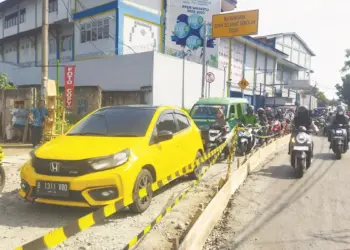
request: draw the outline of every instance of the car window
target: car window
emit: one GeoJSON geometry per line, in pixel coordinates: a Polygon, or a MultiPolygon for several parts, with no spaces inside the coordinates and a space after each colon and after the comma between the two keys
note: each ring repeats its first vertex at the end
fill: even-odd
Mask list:
{"type": "Polygon", "coordinates": [[[229,117],[234,117],[235,115],[235,106],[233,103],[230,107],[229,113],[229,117]]]}
{"type": "Polygon", "coordinates": [[[126,137],[141,137],[145,135],[155,112],[155,109],[133,108],[113,108],[109,109],[103,109],[96,112],[75,126],[67,135],[71,136],[78,135],[82,136],[87,135],[85,136],[93,135],[97,136],[126,137]]]}
{"type": "Polygon", "coordinates": [[[242,113],[242,109],[241,104],[237,104],[237,111],[238,117],[240,117],[241,118],[243,114],[242,113]]]}
{"type": "Polygon", "coordinates": [[[171,113],[166,113],[161,115],[157,124],[157,132],[167,130],[165,131],[170,131],[174,133],[178,132],[177,131],[176,125],[173,114],[171,113]]]}
{"type": "Polygon", "coordinates": [[[190,114],[193,119],[216,119],[216,116],[218,109],[222,109],[226,117],[227,113],[228,105],[224,105],[206,104],[197,104],[193,106],[193,107],[190,114]]]}
{"type": "Polygon", "coordinates": [[[190,124],[188,118],[184,115],[179,113],[175,113],[175,118],[179,127],[178,126],[178,131],[180,131],[184,130],[190,126],[190,124]]]}

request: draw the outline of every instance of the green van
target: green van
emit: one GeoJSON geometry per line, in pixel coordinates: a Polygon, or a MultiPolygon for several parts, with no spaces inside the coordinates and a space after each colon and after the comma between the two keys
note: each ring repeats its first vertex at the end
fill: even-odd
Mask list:
{"type": "Polygon", "coordinates": [[[190,115],[194,121],[201,131],[209,131],[209,126],[215,122],[217,111],[220,107],[224,112],[226,120],[227,119],[231,129],[233,129],[236,124],[238,120],[242,119],[243,114],[247,114],[247,108],[249,104],[247,99],[243,98],[225,98],[214,97],[210,98],[205,98],[201,99],[195,103],[190,112],[190,115]]]}

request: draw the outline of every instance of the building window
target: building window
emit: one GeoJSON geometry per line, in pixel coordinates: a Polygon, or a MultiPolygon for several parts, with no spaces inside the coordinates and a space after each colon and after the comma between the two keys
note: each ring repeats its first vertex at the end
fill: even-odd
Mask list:
{"type": "Polygon", "coordinates": [[[26,18],[26,9],[21,9],[20,12],[20,17],[19,18],[20,24],[24,23],[26,18]]]}
{"type": "Polygon", "coordinates": [[[90,42],[99,40],[103,39],[107,39],[110,37],[109,32],[110,27],[109,22],[109,18],[105,18],[107,19],[98,20],[82,24],[81,27],[81,43],[90,42]]]}
{"type": "Polygon", "coordinates": [[[58,0],[49,0],[49,13],[58,12],[58,0]]]}
{"type": "Polygon", "coordinates": [[[63,52],[67,51],[71,51],[72,49],[72,36],[70,35],[65,35],[67,36],[62,36],[61,39],[61,51],[63,52]]]}
{"type": "Polygon", "coordinates": [[[58,51],[56,50],[57,48],[56,43],[56,39],[51,38],[50,40],[49,38],[49,54],[54,54],[58,51]]]}
{"type": "Polygon", "coordinates": [[[18,13],[16,12],[13,13],[7,16],[5,16],[5,29],[9,28],[13,26],[17,25],[18,21],[18,13]]]}
{"type": "Polygon", "coordinates": [[[77,111],[78,115],[83,115],[87,114],[88,110],[88,100],[86,99],[78,99],[77,111]]]}

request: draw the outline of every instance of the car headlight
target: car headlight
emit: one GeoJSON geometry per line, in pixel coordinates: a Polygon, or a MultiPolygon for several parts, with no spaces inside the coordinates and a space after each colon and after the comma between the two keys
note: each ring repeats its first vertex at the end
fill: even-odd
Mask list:
{"type": "Polygon", "coordinates": [[[128,161],[130,155],[130,151],[129,149],[125,149],[125,150],[115,154],[103,157],[102,157],[91,159],[87,161],[90,166],[95,170],[97,171],[102,170],[113,168],[122,165],[128,161]]]}

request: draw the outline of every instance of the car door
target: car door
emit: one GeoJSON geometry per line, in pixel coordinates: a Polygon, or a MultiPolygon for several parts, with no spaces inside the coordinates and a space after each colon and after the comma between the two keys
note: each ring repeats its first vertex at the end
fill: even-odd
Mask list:
{"type": "Polygon", "coordinates": [[[196,144],[194,144],[193,140],[198,139],[194,137],[194,136],[192,128],[190,124],[190,122],[185,114],[179,111],[175,111],[174,113],[175,119],[177,126],[177,134],[176,134],[179,145],[180,145],[179,150],[179,161],[182,161],[178,168],[181,168],[188,165],[189,164],[194,162],[198,148],[195,147],[196,144]]]}
{"type": "Polygon", "coordinates": [[[172,110],[168,110],[161,113],[156,124],[152,134],[151,143],[152,151],[155,152],[153,162],[154,162],[157,174],[157,179],[160,180],[166,178],[170,174],[174,173],[177,169],[177,165],[179,164],[178,153],[179,155],[179,149],[180,145],[176,134],[177,132],[177,127],[174,119],[174,115],[172,110]],[[174,134],[172,139],[160,142],[155,142],[154,138],[156,138],[157,134],[163,130],[170,131],[174,134]]]}

